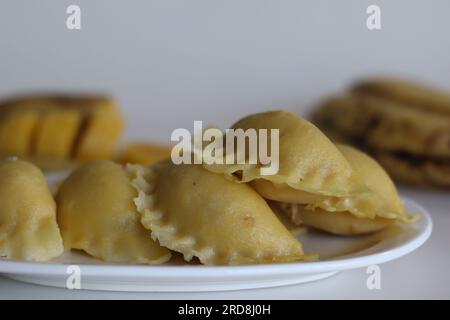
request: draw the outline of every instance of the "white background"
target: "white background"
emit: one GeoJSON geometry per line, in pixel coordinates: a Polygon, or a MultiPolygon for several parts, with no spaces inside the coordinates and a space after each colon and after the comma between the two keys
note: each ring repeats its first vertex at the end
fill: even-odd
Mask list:
{"type": "MultiPolygon", "coordinates": [[[[192,120],[201,120],[224,128],[242,116],[256,111],[282,108],[306,115],[312,106],[323,97],[343,90],[354,80],[370,74],[391,74],[415,77],[450,90],[450,1],[372,1],[358,0],[340,1],[210,0],[110,1],[102,0],[44,1],[0,0],[0,97],[31,91],[99,91],[109,93],[117,97],[128,120],[126,139],[168,140],[173,129],[181,127],[192,128],[192,120]],[[79,4],[82,11],[82,30],[70,31],[65,27],[66,9],[69,4],[79,4]],[[369,31],[366,27],[366,7],[375,3],[382,9],[382,31],[369,31]]],[[[428,243],[418,251],[398,261],[383,265],[383,290],[375,292],[365,288],[366,270],[355,270],[320,282],[299,286],[236,293],[200,294],[101,294],[89,292],[71,292],[21,284],[0,278],[0,298],[19,297],[92,298],[98,297],[189,298],[350,298],[421,298],[450,298],[450,251],[450,196],[449,192],[405,190],[431,211],[435,222],[435,231],[428,243]]]]}

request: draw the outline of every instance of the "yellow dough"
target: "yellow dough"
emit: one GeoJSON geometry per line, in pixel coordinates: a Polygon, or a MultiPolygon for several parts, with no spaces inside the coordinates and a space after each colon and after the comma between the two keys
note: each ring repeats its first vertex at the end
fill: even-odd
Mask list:
{"type": "Polygon", "coordinates": [[[364,153],[354,148],[344,145],[337,145],[338,148],[346,158],[352,166],[359,183],[364,184],[369,191],[367,192],[348,197],[340,197],[313,195],[287,187],[288,186],[274,184],[263,180],[256,180],[251,185],[265,198],[281,202],[305,205],[309,208],[317,208],[319,207],[328,211],[349,211],[356,216],[372,218],[376,216],[383,216],[387,218],[398,218],[406,220],[412,218],[404,210],[403,205],[395,186],[388,175],[380,165],[373,159],[364,153]]]}
{"type": "Polygon", "coordinates": [[[374,218],[378,216],[391,219],[398,219],[402,221],[410,221],[416,219],[405,211],[403,204],[399,196],[396,188],[389,176],[381,166],[372,158],[366,154],[352,147],[344,145],[338,145],[339,150],[341,151],[352,165],[360,180],[366,185],[370,192],[352,197],[343,198],[329,197],[318,203],[308,205],[312,209],[319,207],[327,211],[348,211],[358,217],[374,218]]]}
{"type": "Polygon", "coordinates": [[[301,245],[280,222],[264,200],[250,186],[236,182],[223,175],[213,173],[203,169],[201,165],[175,165],[170,162],[163,162],[149,168],[137,165],[128,165],[130,174],[134,177],[133,184],[140,193],[135,202],[142,215],[142,224],[152,232],[152,237],[168,248],[182,253],[188,262],[195,256],[204,264],[233,264],[296,261],[305,259],[301,245]]]}
{"type": "Polygon", "coordinates": [[[261,179],[257,179],[250,182],[250,185],[262,196],[266,199],[282,202],[291,203],[301,204],[305,204],[317,203],[329,198],[325,195],[316,194],[295,189],[285,184],[281,184],[273,183],[267,180],[261,179]]]}
{"type": "Polygon", "coordinates": [[[128,163],[146,165],[150,165],[162,160],[169,159],[171,156],[171,148],[170,146],[147,143],[135,143],[128,145],[124,151],[119,159],[121,163],[128,163]]]}
{"type": "Polygon", "coordinates": [[[370,219],[357,217],[348,212],[329,212],[322,209],[308,210],[304,207],[299,205],[284,203],[279,204],[288,215],[293,223],[297,225],[305,225],[337,235],[357,235],[370,233],[378,231],[397,221],[394,219],[389,219],[377,217],[370,219]]]}
{"type": "Polygon", "coordinates": [[[240,174],[242,182],[248,182],[259,179],[298,190],[303,194],[324,195],[342,197],[366,191],[365,186],[356,184],[352,167],[331,141],[318,129],[314,125],[297,115],[283,111],[270,111],[245,117],[233,125],[233,129],[279,129],[279,172],[274,175],[260,175],[261,164],[245,164],[225,165],[219,164],[205,165],[205,168],[211,171],[230,175],[235,173],[240,174]]]}
{"type": "Polygon", "coordinates": [[[131,185],[127,175],[122,167],[109,161],[94,161],[86,164],[74,171],[60,187],[57,195],[58,215],[58,220],[66,248],[80,249],[95,257],[111,262],[146,264],[158,264],[163,263],[170,259],[171,254],[167,249],[162,247],[150,237],[150,233],[140,223],[140,216],[132,200],[138,195],[131,185]]]}
{"type": "Polygon", "coordinates": [[[375,157],[394,179],[403,183],[438,186],[446,188],[450,186],[450,94],[418,84],[402,80],[380,78],[365,80],[356,84],[348,93],[325,100],[313,114],[313,120],[333,141],[351,144],[364,149],[375,157]]]}
{"type": "Polygon", "coordinates": [[[47,170],[62,167],[60,163],[67,164],[90,160],[111,159],[115,158],[117,145],[124,128],[124,120],[115,101],[109,97],[92,95],[33,95],[29,96],[20,96],[0,102],[0,157],[11,156],[20,156],[40,165],[47,170]]]}
{"type": "Polygon", "coordinates": [[[418,82],[412,82],[404,79],[396,78],[374,78],[361,81],[354,86],[351,90],[354,92],[383,97],[393,101],[409,105],[413,108],[439,113],[442,115],[450,115],[450,94],[443,90],[436,89],[418,82]]]}
{"type": "Polygon", "coordinates": [[[59,159],[64,158],[70,158],[72,150],[77,133],[80,126],[82,117],[80,112],[76,110],[64,109],[56,109],[42,115],[37,128],[34,154],[38,157],[51,157],[59,159]]]}
{"type": "Polygon", "coordinates": [[[106,100],[102,102],[100,100],[88,116],[86,122],[75,150],[75,156],[76,160],[93,160],[112,159],[115,153],[118,141],[124,129],[124,120],[118,109],[118,108],[114,101],[106,100]]]}
{"type": "Polygon", "coordinates": [[[31,163],[19,160],[5,160],[0,163],[0,254],[2,258],[32,261],[45,261],[58,256],[63,253],[63,245],[56,219],[56,207],[45,178],[41,171],[31,163]]]}
{"type": "Polygon", "coordinates": [[[21,112],[17,112],[6,115],[0,120],[0,154],[5,155],[21,156],[29,154],[32,145],[31,142],[32,134],[38,120],[38,114],[32,110],[28,110],[21,112]]]}
{"type": "MultiPolygon", "coordinates": [[[[339,149],[352,165],[359,178],[364,182],[370,191],[367,193],[345,198],[329,197],[318,199],[308,204],[297,202],[293,193],[288,200],[289,194],[285,195],[284,203],[280,204],[287,212],[295,223],[308,225],[329,232],[343,235],[362,234],[377,231],[396,221],[411,222],[418,218],[404,211],[403,204],[393,183],[382,167],[373,159],[367,155],[351,147],[343,145],[338,145],[339,149]]],[[[271,197],[275,197],[280,191],[274,187],[265,186],[265,192],[273,192],[271,197]]]]}
{"type": "Polygon", "coordinates": [[[331,134],[333,138],[337,135],[355,143],[366,146],[368,150],[376,150],[406,153],[411,156],[421,156],[443,158],[450,156],[450,151],[448,147],[450,139],[450,114],[442,114],[412,107],[406,104],[402,104],[382,97],[357,93],[331,98],[324,102],[314,115],[314,120],[325,133],[331,134]]]}

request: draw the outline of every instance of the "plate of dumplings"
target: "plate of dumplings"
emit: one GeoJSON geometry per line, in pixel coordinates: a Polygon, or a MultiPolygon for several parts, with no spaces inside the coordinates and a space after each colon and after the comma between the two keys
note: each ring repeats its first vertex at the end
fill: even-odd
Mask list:
{"type": "Polygon", "coordinates": [[[283,111],[271,111],[246,116],[232,125],[232,129],[279,129],[279,171],[272,175],[261,175],[262,164],[175,164],[169,159],[146,165],[133,163],[121,164],[107,160],[86,161],[62,175],[46,176],[35,164],[19,158],[4,159],[0,164],[0,273],[17,280],[44,285],[69,288],[75,273],[80,289],[126,291],[210,291],[260,288],[302,283],[323,279],[342,271],[378,264],[402,257],[420,247],[432,233],[432,221],[426,210],[412,200],[402,199],[390,177],[373,158],[353,147],[333,143],[314,125],[296,114],[283,111]]]}

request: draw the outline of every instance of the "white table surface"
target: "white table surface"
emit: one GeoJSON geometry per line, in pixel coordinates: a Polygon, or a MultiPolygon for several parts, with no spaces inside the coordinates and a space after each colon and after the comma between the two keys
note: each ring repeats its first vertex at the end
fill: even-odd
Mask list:
{"type": "Polygon", "coordinates": [[[450,299],[450,256],[449,252],[450,238],[450,193],[445,191],[427,190],[418,190],[401,188],[402,194],[416,200],[431,212],[434,224],[434,230],[429,240],[418,250],[400,259],[381,265],[381,290],[369,290],[366,286],[367,275],[365,269],[358,269],[340,273],[330,278],[312,283],[264,289],[206,293],[152,293],[110,292],[79,290],[72,291],[67,289],[53,288],[23,283],[0,277],[0,299],[321,299],[450,299]]]}

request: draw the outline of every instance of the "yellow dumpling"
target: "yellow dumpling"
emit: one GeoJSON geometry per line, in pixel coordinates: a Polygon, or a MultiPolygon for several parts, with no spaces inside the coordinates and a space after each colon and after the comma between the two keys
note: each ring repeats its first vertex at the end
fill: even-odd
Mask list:
{"type": "Polygon", "coordinates": [[[37,167],[30,163],[24,161],[11,159],[0,162],[0,257],[5,258],[32,261],[45,261],[58,256],[63,253],[63,245],[56,219],[56,209],[55,202],[51,194],[45,177],[37,167]]]}
{"type": "Polygon", "coordinates": [[[284,183],[278,184],[267,180],[261,179],[257,179],[250,182],[250,185],[262,196],[266,199],[282,202],[288,203],[305,204],[317,203],[329,198],[325,195],[316,194],[300,190],[295,189],[284,183]]]}
{"type": "Polygon", "coordinates": [[[365,217],[369,218],[382,217],[392,219],[398,219],[404,221],[410,221],[415,218],[405,211],[403,204],[399,196],[396,188],[389,176],[385,171],[374,159],[362,152],[352,147],[344,145],[338,145],[339,149],[351,164],[358,176],[358,179],[366,185],[370,192],[345,198],[329,197],[317,203],[308,205],[309,208],[321,208],[327,211],[348,211],[358,217],[365,217]]]}
{"type": "Polygon", "coordinates": [[[247,116],[233,125],[233,129],[279,129],[279,169],[277,174],[271,175],[261,175],[261,164],[241,164],[225,165],[221,164],[205,165],[206,169],[219,173],[231,174],[236,173],[240,175],[243,182],[248,182],[260,179],[279,186],[299,190],[299,194],[309,197],[313,195],[319,195],[346,196],[365,191],[365,187],[355,183],[353,170],[348,162],[331,141],[317,128],[312,124],[299,116],[285,111],[271,111],[247,116]]]}
{"type": "Polygon", "coordinates": [[[230,178],[207,171],[199,165],[175,165],[170,162],[165,162],[149,167],[136,165],[128,166],[130,174],[134,176],[133,184],[140,193],[135,202],[142,215],[142,224],[151,231],[152,237],[168,248],[182,253],[188,262],[195,256],[204,264],[235,264],[301,260],[305,258],[301,245],[280,222],[264,200],[252,188],[245,184],[237,183],[230,178]]]}
{"type": "Polygon", "coordinates": [[[38,157],[51,159],[55,158],[58,159],[67,158],[71,156],[72,149],[75,143],[76,136],[82,121],[81,113],[77,110],[71,109],[55,109],[40,116],[41,117],[35,133],[34,154],[38,157]]]}
{"type": "Polygon", "coordinates": [[[399,196],[395,186],[390,178],[383,168],[373,159],[364,153],[346,145],[337,145],[338,148],[352,166],[355,173],[355,177],[359,184],[364,184],[369,191],[346,197],[340,197],[317,195],[305,195],[304,192],[281,185],[274,184],[263,180],[257,180],[252,182],[252,186],[264,197],[273,200],[281,202],[306,205],[309,208],[317,208],[319,207],[328,211],[349,211],[356,216],[373,218],[376,216],[384,216],[387,218],[398,218],[409,219],[410,217],[404,210],[403,204],[399,196]]]}
{"type": "Polygon", "coordinates": [[[395,222],[395,219],[389,219],[380,217],[376,217],[372,219],[368,218],[361,218],[354,215],[349,212],[331,212],[318,208],[314,210],[310,210],[301,205],[285,203],[280,203],[278,204],[281,208],[290,218],[294,224],[300,226],[304,225],[325,231],[337,235],[357,235],[375,232],[380,230],[395,222]]]}
{"type": "Polygon", "coordinates": [[[78,138],[77,145],[75,149],[75,156],[76,160],[84,161],[87,160],[98,160],[111,159],[115,154],[118,141],[124,129],[124,120],[115,102],[107,99],[96,101],[96,105],[87,105],[89,113],[84,125],[84,129],[78,138]]]}
{"type": "MultiPolygon", "coordinates": [[[[339,149],[351,164],[360,180],[365,183],[370,192],[350,197],[339,198],[335,197],[324,197],[308,204],[299,204],[295,198],[295,194],[285,195],[284,202],[281,206],[285,208],[293,221],[299,224],[302,223],[326,231],[337,234],[362,234],[377,231],[396,221],[407,222],[414,221],[417,217],[411,215],[405,211],[403,204],[393,183],[388,175],[376,161],[364,153],[346,145],[338,145],[339,149]]],[[[270,190],[270,186],[265,186],[265,192],[273,191],[276,197],[278,190],[270,190]]]]}
{"type": "Polygon", "coordinates": [[[167,249],[162,247],[150,237],[150,233],[140,224],[140,216],[132,200],[138,195],[131,185],[128,176],[121,166],[109,161],[98,161],[85,164],[74,171],[60,187],[57,195],[58,215],[58,222],[60,226],[65,248],[80,249],[95,257],[112,262],[147,264],[156,264],[163,263],[170,259],[171,254],[167,249]]]}
{"type": "Polygon", "coordinates": [[[38,114],[32,110],[26,110],[23,112],[14,112],[3,117],[0,121],[0,154],[12,156],[21,156],[29,154],[32,146],[30,141],[35,127],[38,121],[38,114]]]}

